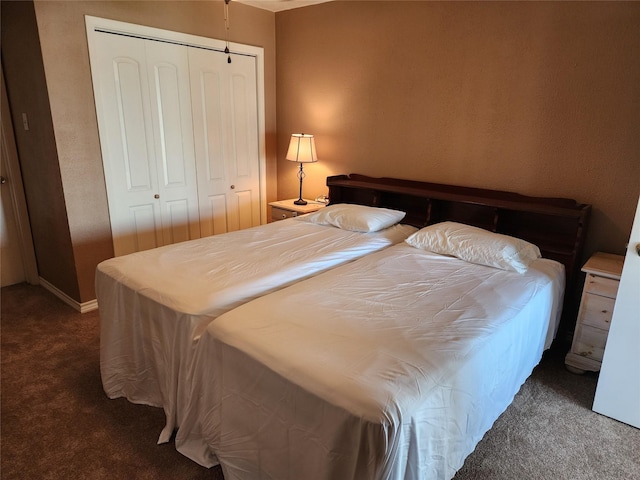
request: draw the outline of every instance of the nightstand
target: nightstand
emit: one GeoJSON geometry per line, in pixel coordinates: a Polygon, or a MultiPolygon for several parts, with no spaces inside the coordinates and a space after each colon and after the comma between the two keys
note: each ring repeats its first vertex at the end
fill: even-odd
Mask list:
{"type": "Polygon", "coordinates": [[[574,373],[583,373],[587,371],[599,371],[600,369],[606,343],[624,260],[624,256],[610,254],[598,252],[593,255],[583,267],[582,271],[586,273],[586,277],[571,348],[565,359],[565,364],[568,370],[574,373]]]}
{"type": "Polygon", "coordinates": [[[293,204],[296,198],[268,203],[271,207],[271,220],[275,221],[298,216],[304,214],[314,212],[326,206],[324,203],[321,203],[310,200],[306,200],[308,205],[299,205],[293,204]]]}

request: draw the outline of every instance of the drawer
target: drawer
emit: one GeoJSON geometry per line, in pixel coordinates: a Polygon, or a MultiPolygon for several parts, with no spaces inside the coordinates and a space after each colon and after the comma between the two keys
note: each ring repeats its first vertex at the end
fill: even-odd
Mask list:
{"type": "Polygon", "coordinates": [[[603,357],[608,332],[588,325],[582,325],[577,333],[578,337],[574,341],[573,347],[571,349],[575,354],[593,359],[601,362],[603,357]]]}
{"type": "Polygon", "coordinates": [[[282,220],[288,218],[296,217],[299,213],[288,210],[283,209],[276,207],[272,207],[271,210],[271,215],[272,221],[282,220]]]}
{"type": "Polygon", "coordinates": [[[607,278],[591,274],[587,274],[585,284],[584,291],[611,298],[615,298],[616,296],[619,284],[619,280],[607,278]]]}
{"type": "Polygon", "coordinates": [[[614,299],[601,296],[590,293],[584,293],[580,309],[579,320],[582,323],[586,325],[590,325],[603,330],[609,330],[615,301],[614,299]]]}

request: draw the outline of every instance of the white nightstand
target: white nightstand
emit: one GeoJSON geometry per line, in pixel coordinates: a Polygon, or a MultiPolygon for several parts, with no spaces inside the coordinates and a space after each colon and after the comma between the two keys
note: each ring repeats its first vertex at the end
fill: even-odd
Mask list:
{"type": "Polygon", "coordinates": [[[566,368],[575,373],[583,373],[587,371],[599,371],[600,369],[606,343],[624,260],[623,256],[598,252],[593,255],[583,267],[582,271],[586,273],[586,277],[571,348],[565,359],[566,368]]]}
{"type": "Polygon", "coordinates": [[[296,198],[268,203],[271,207],[271,220],[275,221],[298,216],[304,214],[314,212],[326,206],[324,203],[316,202],[308,199],[306,205],[299,205],[293,204],[296,198]]]}

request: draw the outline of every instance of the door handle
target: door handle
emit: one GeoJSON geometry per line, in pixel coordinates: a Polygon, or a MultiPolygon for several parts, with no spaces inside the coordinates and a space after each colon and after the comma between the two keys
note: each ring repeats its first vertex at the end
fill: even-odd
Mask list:
{"type": "Polygon", "coordinates": [[[8,181],[7,180],[4,176],[0,176],[0,184],[4,184],[8,181]]]}

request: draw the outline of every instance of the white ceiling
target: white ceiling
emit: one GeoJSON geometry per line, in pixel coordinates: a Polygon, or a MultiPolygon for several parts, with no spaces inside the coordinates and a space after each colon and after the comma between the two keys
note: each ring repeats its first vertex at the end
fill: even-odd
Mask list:
{"type": "Polygon", "coordinates": [[[304,7],[310,5],[326,2],[332,0],[232,0],[259,8],[275,12],[296,8],[304,7]]]}

